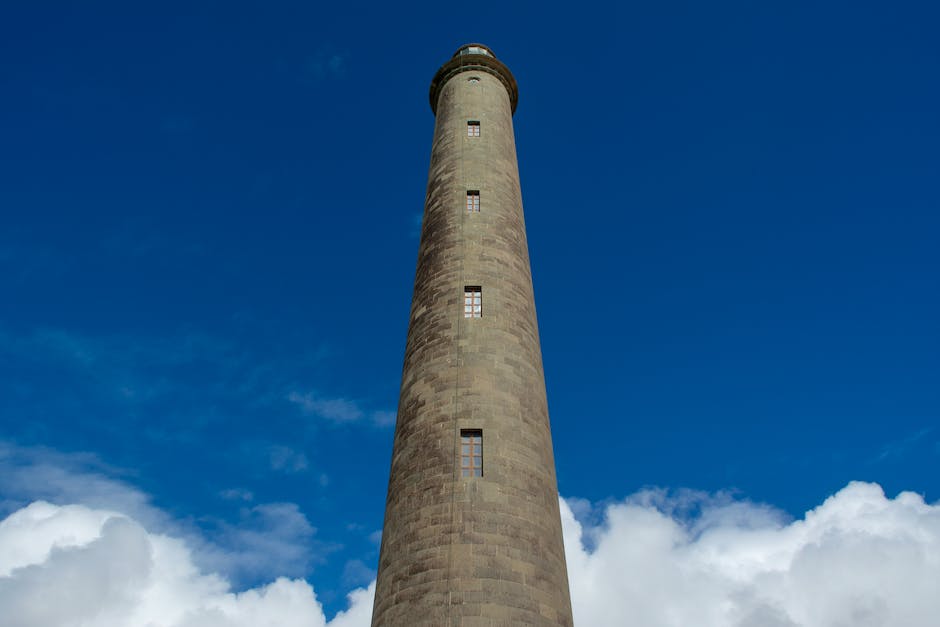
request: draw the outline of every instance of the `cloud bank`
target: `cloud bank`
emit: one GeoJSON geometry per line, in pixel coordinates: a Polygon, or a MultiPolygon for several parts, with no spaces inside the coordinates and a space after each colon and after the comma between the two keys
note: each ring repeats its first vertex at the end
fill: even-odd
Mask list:
{"type": "Polygon", "coordinates": [[[58,506],[40,500],[12,514],[0,523],[0,603],[5,627],[269,627],[352,627],[368,622],[372,600],[372,588],[351,592],[349,609],[328,623],[310,585],[301,579],[279,578],[267,585],[235,594],[222,576],[200,572],[193,563],[190,549],[179,539],[146,531],[138,522],[119,514],[78,505],[58,506]]]}
{"type": "Polygon", "coordinates": [[[799,520],[787,523],[779,512],[765,506],[688,493],[673,497],[646,491],[605,509],[602,524],[583,527],[563,502],[563,523],[575,622],[581,626],[704,627],[927,627],[936,625],[940,610],[940,505],[927,505],[919,495],[907,492],[889,500],[877,484],[851,483],[799,520]],[[584,549],[583,540],[594,550],[584,549]]]}
{"type": "MultiPolygon", "coordinates": [[[[904,492],[889,500],[877,484],[851,483],[799,520],[789,521],[776,509],[725,497],[687,492],[671,495],[650,490],[598,509],[574,498],[561,504],[575,622],[580,627],[929,627],[940,613],[940,505],[928,504],[918,495],[904,492]]],[[[278,578],[266,585],[235,593],[225,577],[202,571],[193,560],[193,549],[182,539],[149,531],[136,520],[116,512],[80,505],[58,506],[40,500],[16,511],[0,523],[0,599],[5,627],[368,627],[375,583],[349,593],[349,608],[328,621],[310,585],[302,579],[278,578]]]]}
{"type": "MultiPolygon", "coordinates": [[[[198,526],[194,520],[178,519],[152,504],[149,496],[126,481],[113,477],[120,472],[103,464],[93,455],[85,453],[63,453],[40,447],[19,447],[0,441],[0,517],[20,509],[35,500],[61,504],[80,504],[92,511],[104,512],[111,517],[117,512],[151,532],[178,539],[184,543],[196,567],[207,572],[222,572],[237,583],[243,580],[263,581],[279,576],[299,576],[309,571],[312,564],[319,562],[336,547],[316,538],[316,531],[297,504],[281,502],[253,503],[254,497],[246,490],[228,489],[219,497],[243,502],[234,520],[201,515],[198,526]]],[[[4,554],[0,547],[0,572],[4,554]]]]}

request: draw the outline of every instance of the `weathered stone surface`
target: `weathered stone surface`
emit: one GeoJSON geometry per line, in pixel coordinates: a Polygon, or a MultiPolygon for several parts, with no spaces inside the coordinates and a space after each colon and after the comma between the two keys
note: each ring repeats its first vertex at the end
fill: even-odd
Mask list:
{"type": "Polygon", "coordinates": [[[431,89],[437,118],[400,396],[373,617],[373,627],[537,625],[572,625],[572,620],[558,506],[553,454],[512,124],[514,78],[495,58],[480,65],[470,61],[444,64],[431,89]],[[483,477],[460,477],[460,430],[477,428],[483,432],[483,477]],[[483,318],[463,317],[464,286],[482,286],[483,318]],[[466,212],[466,190],[480,190],[481,212],[466,212]],[[467,137],[467,121],[481,121],[480,137],[467,137]]]}

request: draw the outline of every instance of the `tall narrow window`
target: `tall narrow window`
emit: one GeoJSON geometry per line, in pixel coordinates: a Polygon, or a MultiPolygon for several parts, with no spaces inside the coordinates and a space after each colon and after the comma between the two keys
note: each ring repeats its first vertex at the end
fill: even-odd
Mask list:
{"type": "Polygon", "coordinates": [[[467,126],[467,137],[480,137],[480,121],[468,121],[467,126]]]}
{"type": "Polygon", "coordinates": [[[479,212],[480,210],[480,190],[467,190],[467,198],[466,205],[468,213],[479,212]]]}
{"type": "Polygon", "coordinates": [[[464,477],[481,477],[483,473],[482,470],[482,430],[461,430],[461,475],[464,477]]]}
{"type": "Polygon", "coordinates": [[[481,286],[465,286],[464,297],[464,318],[482,318],[482,290],[481,286]]]}

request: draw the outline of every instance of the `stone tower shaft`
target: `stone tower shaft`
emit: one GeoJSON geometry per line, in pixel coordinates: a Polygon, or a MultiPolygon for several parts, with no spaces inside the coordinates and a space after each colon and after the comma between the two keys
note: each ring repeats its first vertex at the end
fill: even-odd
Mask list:
{"type": "Polygon", "coordinates": [[[572,625],[550,429],[512,123],[518,93],[512,73],[484,46],[472,44],[462,47],[438,72],[431,84],[431,105],[436,115],[430,169],[404,363],[372,624],[376,627],[409,627],[415,625],[572,625]]]}

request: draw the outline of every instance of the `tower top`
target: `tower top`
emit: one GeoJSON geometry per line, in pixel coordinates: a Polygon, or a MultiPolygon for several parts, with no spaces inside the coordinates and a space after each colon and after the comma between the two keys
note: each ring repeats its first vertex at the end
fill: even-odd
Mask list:
{"type": "Polygon", "coordinates": [[[432,80],[430,88],[430,103],[432,110],[436,116],[438,100],[441,88],[451,78],[457,74],[466,71],[478,71],[490,74],[498,78],[502,82],[508,93],[510,99],[511,111],[515,112],[518,100],[518,87],[514,77],[506,65],[499,61],[490,47],[477,43],[470,43],[462,46],[457,50],[449,61],[442,65],[432,80]]]}
{"type": "Polygon", "coordinates": [[[456,57],[460,55],[475,54],[481,54],[495,58],[495,53],[486,45],[478,43],[470,43],[462,46],[457,50],[453,56],[456,57]]]}

